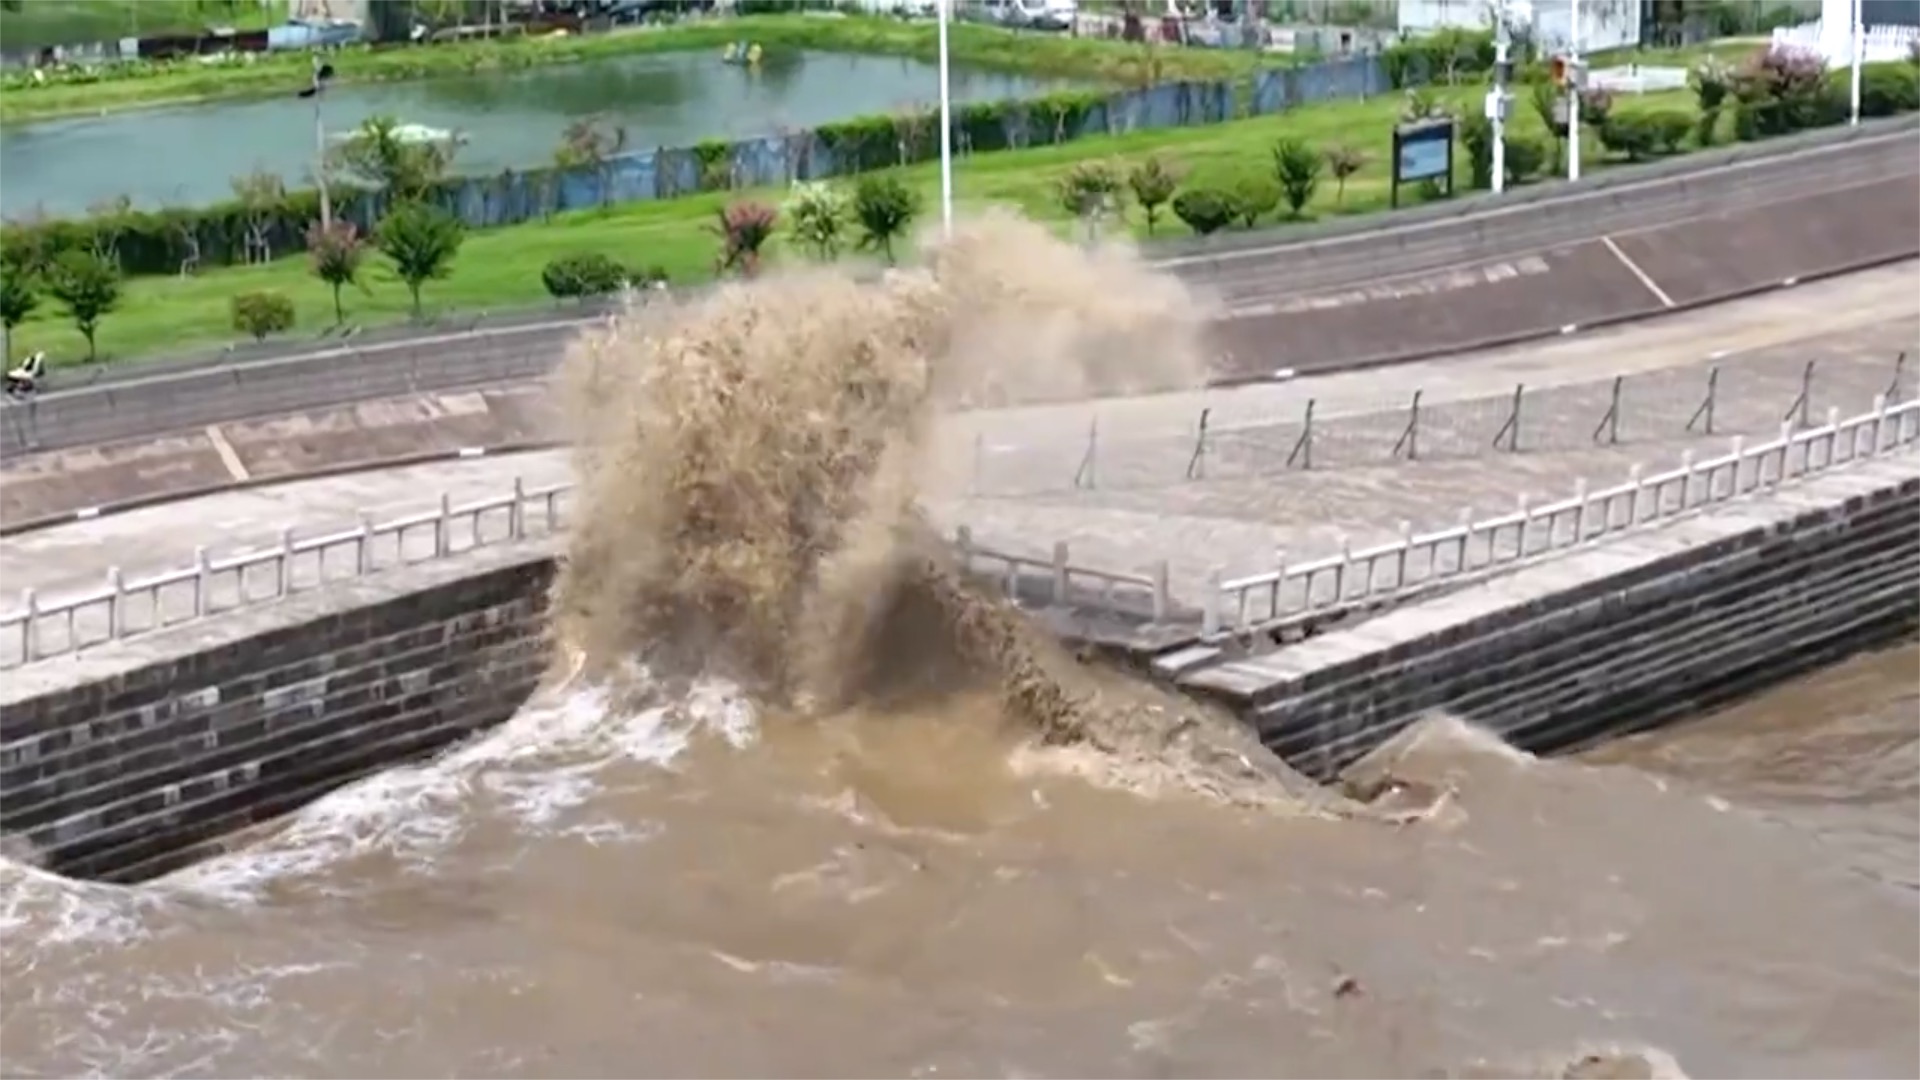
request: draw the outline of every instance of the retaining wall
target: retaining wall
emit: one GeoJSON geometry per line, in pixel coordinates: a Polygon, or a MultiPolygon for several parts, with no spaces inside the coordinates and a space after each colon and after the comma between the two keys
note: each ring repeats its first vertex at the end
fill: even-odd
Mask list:
{"type": "Polygon", "coordinates": [[[541,615],[554,564],[544,544],[476,551],[460,564],[428,566],[388,579],[362,579],[235,615],[9,673],[0,706],[0,833],[27,839],[51,868],[75,877],[139,881],[193,861],[230,833],[284,813],[358,777],[424,755],[507,719],[531,691],[547,665],[541,615]]]}
{"type": "Polygon", "coordinates": [[[1848,653],[1909,636],[1920,626],[1920,458],[1902,455],[1862,464],[1782,492],[1582,552],[1259,657],[1210,668],[1182,681],[1192,690],[1225,698],[1246,714],[1268,746],[1311,776],[1329,778],[1430,710],[1482,724],[1524,750],[1551,752],[1665,722],[1800,673],[1848,653]]]}
{"type": "MultiPolygon", "coordinates": [[[[1156,247],[1164,267],[1224,300],[1290,296],[1389,275],[1505,258],[1615,232],[1672,223],[1885,175],[1912,175],[1920,125],[1910,118],[1699,154],[1646,167],[1614,169],[1577,182],[1540,186],[1497,198],[1467,199],[1397,214],[1386,223],[1369,217],[1202,245],[1156,247]]],[[[544,377],[587,317],[517,323],[511,327],[402,338],[248,362],[166,371],[45,394],[30,403],[0,407],[0,456],[116,441],[348,402],[544,377]]]]}

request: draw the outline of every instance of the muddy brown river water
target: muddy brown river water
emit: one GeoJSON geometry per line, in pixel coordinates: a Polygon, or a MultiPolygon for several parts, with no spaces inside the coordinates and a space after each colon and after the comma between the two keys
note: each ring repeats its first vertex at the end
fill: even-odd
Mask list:
{"type": "Polygon", "coordinates": [[[386,774],[334,794],[250,846],[137,890],[78,884],[8,864],[3,872],[0,1061],[7,1076],[1210,1076],[1558,1075],[1586,1053],[1646,1054],[1590,1064],[1585,1075],[1646,1075],[1669,1056],[1691,1076],[1912,1076],[1920,1065],[1920,694],[1920,646],[1862,658],[1696,723],[1615,744],[1580,760],[1535,761],[1454,724],[1431,724],[1399,770],[1458,790],[1451,812],[1407,827],[1286,817],[1213,805],[1173,791],[1117,790],[1081,776],[1089,762],[1028,752],[970,722],[965,701],[936,714],[857,718],[806,728],[761,722],[720,687],[703,687],[678,709],[621,716],[587,691],[536,701],[500,732],[435,764],[386,774]]]}

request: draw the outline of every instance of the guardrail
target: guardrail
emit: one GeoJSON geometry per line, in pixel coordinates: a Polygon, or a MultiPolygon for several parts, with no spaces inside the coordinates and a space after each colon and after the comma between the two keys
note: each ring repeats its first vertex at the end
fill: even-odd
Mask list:
{"type": "Polygon", "coordinates": [[[1275,570],[1229,580],[1217,569],[1211,576],[1201,635],[1208,642],[1283,631],[1289,626],[1351,607],[1409,599],[1425,591],[1462,584],[1522,562],[1649,525],[1870,456],[1875,456],[1920,442],[1920,399],[1890,407],[1882,396],[1871,411],[1843,421],[1837,408],[1829,411],[1826,425],[1803,430],[1786,421],[1778,438],[1753,446],[1736,436],[1728,454],[1698,462],[1688,450],[1679,468],[1645,477],[1637,465],[1625,483],[1594,491],[1582,479],[1571,497],[1534,508],[1523,496],[1515,512],[1474,522],[1465,512],[1458,526],[1417,535],[1408,523],[1400,540],[1293,565],[1280,552],[1275,570]]]}
{"type": "MultiPolygon", "coordinates": [[[[1564,242],[1726,210],[1731,201],[1797,190],[1829,190],[1842,176],[1858,183],[1866,167],[1911,169],[1914,118],[1902,118],[1617,170],[1568,184],[1543,185],[1500,196],[1413,210],[1386,220],[1342,220],[1265,237],[1243,236],[1183,253],[1155,250],[1157,263],[1230,299],[1248,291],[1277,295],[1347,284],[1360,278],[1505,257],[1564,242]]],[[[0,454],[55,450],[353,401],[543,377],[589,316],[367,344],[153,375],[54,392],[0,411],[0,454]]]]}
{"type": "MultiPolygon", "coordinates": [[[[1291,566],[1236,579],[1213,572],[1200,630],[1205,640],[1270,631],[1346,607],[1411,597],[1427,589],[1458,584],[1526,560],[1631,529],[1920,441],[1920,400],[1889,407],[1881,396],[1871,412],[1845,420],[1832,408],[1826,426],[1800,431],[1788,420],[1777,439],[1751,448],[1738,436],[1729,454],[1699,463],[1688,450],[1679,469],[1643,478],[1636,466],[1628,483],[1594,492],[1582,481],[1571,498],[1536,508],[1523,501],[1514,513],[1416,536],[1408,524],[1400,541],[1291,566]]],[[[216,558],[200,546],[190,566],[135,579],[110,568],[103,588],[47,603],[32,589],[23,590],[20,610],[0,615],[0,649],[13,642],[18,650],[0,653],[0,669],[143,635],[226,611],[267,603],[333,582],[460,554],[474,548],[552,534],[562,529],[570,483],[531,488],[516,478],[510,493],[457,505],[443,493],[438,508],[377,523],[367,515],[356,528],[303,538],[286,529],[275,547],[216,558]]],[[[1040,598],[1051,604],[1072,602],[1165,624],[1172,613],[1169,564],[1162,559],[1142,574],[1075,565],[1066,542],[1052,544],[1050,558],[1033,557],[982,547],[963,526],[955,534],[955,555],[969,573],[991,568],[1009,597],[1021,599],[1029,574],[1045,581],[1040,598]]]]}
{"type": "MultiPolygon", "coordinates": [[[[437,508],[378,523],[366,514],[357,527],[304,538],[286,529],[275,546],[218,557],[198,546],[192,565],[136,578],[112,567],[101,588],[47,602],[32,588],[22,591],[20,609],[0,616],[0,668],[13,667],[139,636],[217,614],[268,603],[331,583],[452,556],[480,547],[554,534],[563,527],[571,483],[530,488],[516,477],[511,493],[458,504],[443,493],[437,508]]],[[[1051,559],[1031,558],[980,546],[963,527],[956,536],[956,555],[969,572],[996,566],[1010,596],[1017,596],[1028,572],[1045,576],[1048,602],[1063,602],[1076,586],[1091,586],[1091,602],[1107,610],[1139,610],[1162,622],[1169,612],[1168,569],[1164,561],[1150,574],[1129,574],[1071,564],[1066,543],[1055,544],[1051,559]]]]}

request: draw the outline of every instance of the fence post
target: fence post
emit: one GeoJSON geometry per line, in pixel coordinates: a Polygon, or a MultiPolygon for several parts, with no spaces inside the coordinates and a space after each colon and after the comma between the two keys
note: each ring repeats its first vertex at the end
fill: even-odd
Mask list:
{"type": "Polygon", "coordinates": [[[1745,438],[1737,435],[1730,442],[1730,455],[1732,459],[1732,466],[1728,489],[1727,498],[1732,499],[1743,493],[1741,477],[1743,467],[1745,463],[1745,438]]]}
{"type": "Polygon", "coordinates": [[[1196,441],[1186,471],[1186,479],[1204,479],[1204,463],[1207,446],[1208,431],[1211,408],[1202,409],[1199,419],[1196,441]]]}
{"type": "Polygon", "coordinates": [[[1221,610],[1224,600],[1222,593],[1223,571],[1217,566],[1209,571],[1207,589],[1203,611],[1202,635],[1209,638],[1217,636],[1220,631],[1221,617],[1221,610]]]}
{"type": "Polygon", "coordinates": [[[1335,572],[1335,594],[1334,601],[1336,606],[1344,602],[1347,594],[1347,581],[1352,562],[1351,539],[1343,533],[1340,537],[1340,550],[1341,560],[1335,572]]]}
{"type": "Polygon", "coordinates": [[[973,546],[970,528],[964,525],[956,527],[954,544],[958,563],[963,574],[972,571],[973,546]]]}
{"type": "Polygon", "coordinates": [[[359,526],[356,547],[355,576],[365,576],[371,571],[373,564],[372,544],[373,540],[373,521],[370,513],[362,510],[359,514],[359,526]]]}
{"type": "Polygon", "coordinates": [[[36,589],[29,587],[22,590],[21,600],[25,618],[22,627],[22,650],[23,662],[30,662],[38,659],[39,647],[39,610],[36,589]]]}
{"type": "Polygon", "coordinates": [[[1163,624],[1167,621],[1170,604],[1170,568],[1168,560],[1162,559],[1154,564],[1151,571],[1152,581],[1152,621],[1156,624],[1163,624]]]}
{"type": "Polygon", "coordinates": [[[1805,428],[1808,424],[1810,413],[1810,397],[1816,361],[1808,360],[1803,369],[1800,390],[1793,402],[1783,416],[1783,419],[1796,421],[1801,428],[1805,428]]]}
{"type": "Polygon", "coordinates": [[[1279,619],[1281,611],[1281,598],[1288,565],[1287,548],[1277,547],[1275,559],[1275,575],[1270,597],[1271,618],[1279,619]]]}
{"type": "Polygon", "coordinates": [[[1310,398],[1305,406],[1302,432],[1288,456],[1286,465],[1291,468],[1298,459],[1301,467],[1310,470],[1312,463],[1312,444],[1315,408],[1315,399],[1310,398]]]}
{"type": "Polygon", "coordinates": [[[1098,416],[1096,412],[1089,423],[1086,448],[1081,462],[1075,474],[1074,482],[1076,488],[1091,489],[1096,485],[1096,467],[1098,436],[1098,416]]]}
{"type": "Polygon", "coordinates": [[[1055,541],[1052,556],[1052,592],[1053,602],[1057,605],[1062,605],[1066,602],[1069,580],[1069,551],[1067,541],[1055,541]]]}
{"type": "Polygon", "coordinates": [[[1464,574],[1469,568],[1470,546],[1475,530],[1472,507],[1463,507],[1459,514],[1459,524],[1461,535],[1456,572],[1464,574]]]}
{"type": "Polygon", "coordinates": [[[276,597],[285,597],[291,593],[293,580],[292,564],[294,540],[292,528],[282,528],[280,536],[279,556],[276,562],[276,597]]]}
{"type": "Polygon", "coordinates": [[[1688,509],[1691,503],[1695,465],[1695,455],[1691,448],[1683,449],[1681,466],[1682,476],[1681,499],[1677,511],[1684,511],[1688,509]]]}
{"type": "MultiPolygon", "coordinates": [[[[1573,546],[1583,542],[1586,536],[1586,523],[1590,489],[1588,479],[1584,476],[1576,478],[1575,489],[1576,506],[1574,515],[1573,546]]],[[[1550,529],[1549,548],[1553,547],[1550,529]]]]}
{"type": "Polygon", "coordinates": [[[107,584],[109,593],[108,608],[108,640],[117,640],[122,636],[124,619],[123,614],[125,594],[124,577],[120,567],[114,566],[107,571],[107,584]]]}
{"type": "Polygon", "coordinates": [[[1784,482],[1791,474],[1790,458],[1794,440],[1795,427],[1791,421],[1784,421],[1781,425],[1779,438],[1781,443],[1780,462],[1776,483],[1784,482]]]}
{"type": "Polygon", "coordinates": [[[1709,369],[1705,398],[1686,424],[1686,430],[1692,433],[1704,418],[1704,434],[1713,435],[1715,407],[1717,396],[1717,383],[1719,368],[1716,364],[1709,369]]]}
{"type": "Polygon", "coordinates": [[[1414,527],[1410,519],[1402,519],[1400,523],[1400,533],[1401,543],[1397,561],[1397,572],[1394,591],[1405,589],[1407,581],[1407,570],[1414,533],[1414,527]]]}
{"type": "Polygon", "coordinates": [[[1392,456],[1399,458],[1404,447],[1406,460],[1417,460],[1417,437],[1419,422],[1422,390],[1416,389],[1413,394],[1410,406],[1408,424],[1394,446],[1392,456]]]}
{"type": "Polygon", "coordinates": [[[1521,430],[1521,414],[1525,384],[1516,384],[1513,396],[1509,416],[1494,437],[1493,443],[1494,449],[1500,449],[1503,437],[1507,441],[1506,450],[1517,453],[1521,430]]]}
{"type": "Polygon", "coordinates": [[[439,558],[447,555],[450,541],[450,523],[451,505],[450,494],[443,491],[440,497],[437,517],[434,523],[434,557],[439,558]]]}
{"type": "Polygon", "coordinates": [[[1840,409],[1836,406],[1830,406],[1827,414],[1825,427],[1828,433],[1826,438],[1827,452],[1823,465],[1824,468],[1830,468],[1836,463],[1838,435],[1840,423],[1840,409]]]}
{"type": "Polygon", "coordinates": [[[511,540],[516,541],[524,539],[525,533],[524,508],[525,490],[523,477],[517,476],[513,480],[512,501],[509,516],[509,535],[511,540]]]}
{"type": "Polygon", "coordinates": [[[194,559],[196,574],[193,603],[193,616],[200,617],[208,613],[211,607],[210,595],[211,571],[208,549],[204,546],[196,546],[194,550],[194,559]]]}
{"type": "Polygon", "coordinates": [[[1516,512],[1519,518],[1516,552],[1516,559],[1524,558],[1527,554],[1528,542],[1533,515],[1530,496],[1523,491],[1516,499],[1516,512]]]}
{"type": "Polygon", "coordinates": [[[1872,436],[1870,456],[1879,456],[1882,451],[1884,429],[1888,405],[1888,395],[1882,394],[1875,397],[1873,404],[1874,418],[1871,431],[1872,436]]]}
{"type": "MultiPolygon", "coordinates": [[[[1626,524],[1629,529],[1638,523],[1644,472],[1641,463],[1635,463],[1629,469],[1629,481],[1631,486],[1626,524]]],[[[1608,528],[1611,529],[1611,510],[1609,506],[1608,528]]]]}
{"type": "Polygon", "coordinates": [[[1619,416],[1624,376],[1616,375],[1612,381],[1609,406],[1594,431],[1592,440],[1597,443],[1602,441],[1602,434],[1605,433],[1605,442],[1610,445],[1616,445],[1618,441],[1619,416]]]}

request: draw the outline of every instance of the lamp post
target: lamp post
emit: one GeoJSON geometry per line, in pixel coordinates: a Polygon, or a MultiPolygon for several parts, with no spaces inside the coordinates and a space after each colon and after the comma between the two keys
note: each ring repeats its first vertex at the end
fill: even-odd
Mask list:
{"type": "Polygon", "coordinates": [[[952,129],[949,72],[949,11],[951,0],[938,0],[938,64],[940,143],[941,209],[944,235],[951,236],[953,225],[952,129]]]}
{"type": "Polygon", "coordinates": [[[1491,182],[1494,193],[1503,193],[1505,185],[1505,125],[1508,103],[1506,91],[1511,67],[1507,4],[1503,0],[1495,6],[1495,79],[1485,98],[1485,115],[1492,125],[1491,182]]]}
{"type": "Polygon", "coordinates": [[[316,52],[312,57],[312,71],[309,84],[298,92],[298,97],[312,100],[315,144],[315,175],[320,201],[321,226],[323,231],[330,230],[331,224],[330,194],[326,174],[326,139],[321,107],[322,93],[334,75],[332,64],[324,62],[316,52]]]}
{"type": "Polygon", "coordinates": [[[1565,77],[1568,90],[1568,125],[1567,150],[1568,180],[1580,179],[1581,151],[1579,125],[1584,83],[1581,73],[1582,65],[1580,57],[1580,0],[1570,0],[1570,43],[1568,61],[1565,67],[1565,77]]]}
{"type": "Polygon", "coordinates": [[[1858,126],[1861,118],[1862,88],[1862,69],[1864,58],[1864,25],[1862,0],[1853,0],[1850,6],[1851,16],[1850,52],[1851,56],[1850,98],[1851,109],[1850,126],[1858,126]]]}

